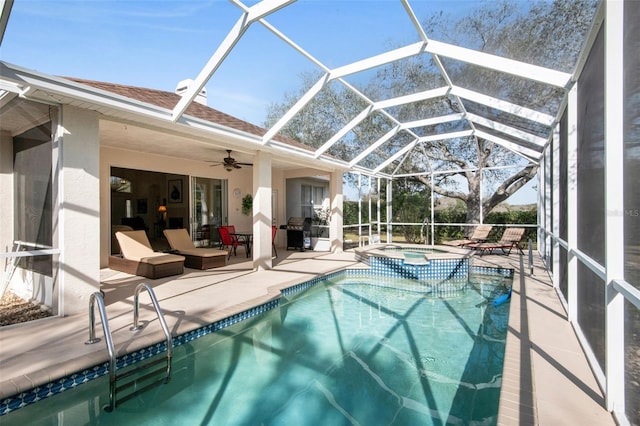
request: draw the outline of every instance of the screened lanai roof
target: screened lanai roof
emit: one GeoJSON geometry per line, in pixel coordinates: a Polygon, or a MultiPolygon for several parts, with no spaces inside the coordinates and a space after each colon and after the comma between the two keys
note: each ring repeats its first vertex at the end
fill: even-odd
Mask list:
{"type": "MultiPolygon", "coordinates": [[[[435,39],[425,17],[433,12],[433,2],[402,0],[391,2],[360,2],[348,12],[364,15],[366,19],[350,19],[342,14],[342,2],[266,0],[252,3],[233,0],[223,5],[216,1],[214,9],[203,11],[207,23],[226,29],[215,33],[218,38],[198,37],[198,43],[165,48],[173,66],[184,68],[189,75],[196,75],[195,82],[172,109],[167,121],[179,122],[189,115],[188,109],[203,88],[207,88],[211,101],[223,103],[217,108],[233,114],[232,102],[224,102],[222,86],[239,63],[251,64],[245,75],[246,92],[257,91],[252,80],[270,84],[259,76],[274,67],[276,79],[292,81],[289,87],[290,103],[254,142],[256,147],[277,145],[282,148],[282,134],[286,127],[308,115],[330,96],[336,97],[333,107],[349,104],[349,110],[334,114],[321,135],[312,139],[301,136],[299,142],[308,146],[314,158],[336,160],[346,168],[363,174],[386,177],[429,172],[456,166],[445,158],[425,160],[424,154],[436,142],[450,142],[452,149],[472,143],[476,137],[491,142],[505,152],[517,154],[508,158],[517,165],[536,164],[551,139],[566,94],[573,84],[572,73],[580,64],[571,63],[559,70],[507,56],[500,45],[481,45],[478,40],[468,39],[462,45],[435,39]],[[417,69],[430,76],[419,83],[386,87],[380,77],[412,72],[417,69]],[[300,85],[299,73],[307,73],[307,87],[295,94],[300,85]],[[187,52],[195,60],[186,67],[180,65],[187,52]],[[319,8],[333,8],[332,13],[318,13],[319,8]],[[545,93],[544,102],[532,94],[545,93]],[[349,46],[352,39],[360,46],[349,46]]],[[[6,24],[12,2],[3,2],[2,23],[6,24]]],[[[461,8],[478,8],[478,2],[459,2],[461,8]]],[[[282,102],[282,93],[271,94],[270,102],[282,102]]],[[[292,146],[292,152],[301,153],[292,146]]]]}

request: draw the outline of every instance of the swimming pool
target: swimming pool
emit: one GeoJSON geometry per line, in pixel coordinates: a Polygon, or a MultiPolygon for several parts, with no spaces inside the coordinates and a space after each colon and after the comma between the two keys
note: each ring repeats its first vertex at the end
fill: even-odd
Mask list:
{"type": "Polygon", "coordinates": [[[2,425],[91,424],[145,425],[208,424],[240,425],[249,424],[415,424],[468,423],[496,424],[509,305],[493,306],[491,301],[507,291],[509,282],[499,277],[474,277],[454,293],[438,291],[445,284],[440,280],[422,282],[375,276],[339,274],[304,291],[283,297],[279,306],[260,316],[233,325],[175,348],[172,380],[120,405],[112,414],[101,410],[108,401],[106,376],[0,417],[2,425]]]}

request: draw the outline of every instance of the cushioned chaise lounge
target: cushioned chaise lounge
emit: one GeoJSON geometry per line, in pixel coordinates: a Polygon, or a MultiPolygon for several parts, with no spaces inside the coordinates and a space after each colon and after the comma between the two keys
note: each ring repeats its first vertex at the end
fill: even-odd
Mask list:
{"type": "Polygon", "coordinates": [[[488,236],[492,229],[492,225],[487,225],[481,224],[476,227],[469,239],[464,239],[448,241],[443,242],[444,245],[463,247],[472,244],[484,242],[488,239],[488,236]]]}
{"type": "Polygon", "coordinates": [[[135,231],[120,231],[115,234],[121,250],[121,256],[113,255],[109,257],[109,268],[134,275],[143,276],[147,278],[154,279],[175,275],[182,274],[184,270],[185,257],[179,255],[154,252],[151,246],[144,230],[139,230],[135,231]]]}
{"type": "Polygon", "coordinates": [[[476,250],[480,250],[480,256],[486,252],[491,252],[495,249],[500,249],[503,254],[509,255],[513,248],[517,248],[520,253],[524,254],[520,245],[520,243],[524,236],[525,229],[521,227],[514,227],[505,229],[500,240],[497,242],[488,242],[471,244],[466,247],[476,250]]]}
{"type": "Polygon", "coordinates": [[[207,269],[225,266],[227,262],[228,255],[227,251],[213,248],[195,247],[186,229],[167,229],[163,231],[166,238],[172,250],[176,251],[180,255],[185,257],[185,266],[189,268],[198,269],[207,269]]]}

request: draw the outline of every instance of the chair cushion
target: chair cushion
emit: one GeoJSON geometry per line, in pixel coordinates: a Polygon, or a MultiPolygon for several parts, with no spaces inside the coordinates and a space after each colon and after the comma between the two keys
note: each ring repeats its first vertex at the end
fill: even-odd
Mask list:
{"type": "Polygon", "coordinates": [[[182,228],[180,229],[165,229],[163,232],[168,242],[172,249],[180,251],[194,249],[195,247],[186,229],[182,228]]]}
{"type": "Polygon", "coordinates": [[[144,257],[149,257],[157,255],[151,247],[145,231],[141,230],[135,231],[120,231],[116,232],[116,237],[118,241],[123,257],[127,259],[140,261],[139,260],[144,257]]]}
{"type": "Polygon", "coordinates": [[[225,250],[221,250],[213,248],[193,248],[189,249],[183,250],[178,250],[178,253],[182,255],[199,256],[204,257],[227,256],[228,252],[225,250]]]}
{"type": "Polygon", "coordinates": [[[138,261],[152,265],[160,265],[177,262],[184,262],[185,257],[178,255],[162,253],[155,253],[151,256],[146,256],[139,259],[138,261]]]}

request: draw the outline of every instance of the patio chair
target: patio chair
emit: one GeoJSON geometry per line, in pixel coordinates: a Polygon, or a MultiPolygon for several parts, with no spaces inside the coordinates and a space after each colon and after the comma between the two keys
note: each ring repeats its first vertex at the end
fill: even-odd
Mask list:
{"type": "Polygon", "coordinates": [[[159,252],[154,252],[144,230],[136,230],[132,231],[119,231],[115,233],[122,255],[113,255],[109,257],[109,268],[119,271],[134,275],[143,276],[147,278],[153,279],[182,274],[184,270],[184,265],[185,257],[178,255],[159,252]]]}
{"type": "Polygon", "coordinates": [[[278,229],[277,226],[273,225],[272,228],[272,247],[276,258],[278,257],[276,248],[275,241],[277,230],[278,229]]]}
{"type": "Polygon", "coordinates": [[[195,247],[185,227],[180,229],[165,229],[163,232],[172,250],[178,254],[185,257],[184,265],[189,268],[202,270],[225,266],[227,265],[227,251],[213,248],[201,248],[195,247]]]}
{"type": "Polygon", "coordinates": [[[464,247],[473,244],[487,242],[488,236],[492,229],[492,225],[488,225],[480,224],[474,230],[471,236],[467,239],[462,239],[442,242],[442,244],[451,246],[464,247]]]}
{"type": "Polygon", "coordinates": [[[213,247],[221,249],[223,249],[223,245],[219,234],[218,228],[210,225],[205,225],[207,228],[209,235],[209,247],[213,247]]]}
{"type": "Polygon", "coordinates": [[[525,254],[520,246],[520,243],[524,236],[525,229],[521,227],[515,227],[513,228],[506,228],[498,242],[484,242],[467,245],[468,248],[475,250],[479,250],[481,256],[486,252],[490,253],[495,249],[499,249],[508,256],[513,248],[517,248],[521,254],[525,254]]]}
{"type": "Polygon", "coordinates": [[[236,251],[238,246],[243,246],[236,237],[231,235],[232,232],[229,230],[229,226],[222,226],[217,228],[218,230],[222,244],[222,246],[228,250],[228,258],[230,258],[232,250],[235,257],[237,255],[236,251]]]}

